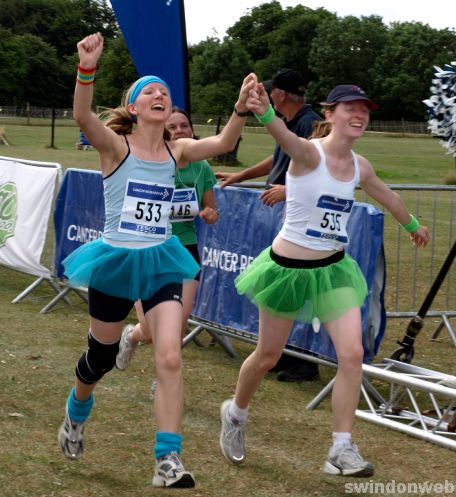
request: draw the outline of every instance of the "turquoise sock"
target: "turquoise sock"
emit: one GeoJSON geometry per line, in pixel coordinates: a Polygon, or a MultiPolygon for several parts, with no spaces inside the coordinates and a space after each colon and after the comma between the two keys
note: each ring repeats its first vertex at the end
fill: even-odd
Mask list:
{"type": "Polygon", "coordinates": [[[156,460],[172,452],[180,453],[182,445],[182,436],[180,433],[164,432],[156,432],[156,441],[154,449],[154,453],[156,460]]]}
{"type": "Polygon", "coordinates": [[[75,388],[73,387],[68,398],[67,402],[68,414],[71,420],[77,422],[84,422],[89,417],[94,401],[93,394],[91,393],[89,398],[84,401],[77,400],[75,396],[75,388]]]}

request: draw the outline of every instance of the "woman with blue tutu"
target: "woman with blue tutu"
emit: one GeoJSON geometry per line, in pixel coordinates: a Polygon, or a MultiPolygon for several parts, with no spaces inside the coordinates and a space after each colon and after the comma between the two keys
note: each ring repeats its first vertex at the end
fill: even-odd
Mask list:
{"type": "Polygon", "coordinates": [[[286,214],[284,224],[272,244],[259,255],[235,281],[237,292],[247,295],[259,309],[259,336],[257,348],[244,362],[240,371],[234,398],[224,401],[221,406],[222,426],[220,444],[223,455],[235,465],[245,461],[245,429],[250,402],[263,377],[279,359],[295,320],[312,323],[315,330],[323,323],[334,345],[338,362],[338,369],[332,394],[333,424],[333,442],[323,468],[327,474],[370,477],[374,472],[374,466],[362,458],[351,436],[361,386],[363,353],[360,309],[367,295],[367,283],[358,265],[343,249],[348,244],[347,225],[353,205],[355,188],[359,184],[371,197],[384,206],[409,233],[412,241],[417,247],[424,247],[429,241],[428,230],[409,212],[400,197],[379,180],[368,160],[352,151],[353,142],[362,136],[369,122],[370,111],[378,106],[356,85],[339,85],[330,92],[323,106],[326,121],[316,125],[330,131],[310,141],[299,137],[288,130],[282,120],[276,116],[263,85],[256,84],[246,104],[291,159],[286,178],[286,214]]]}
{"type": "Polygon", "coordinates": [[[66,457],[77,460],[83,453],[83,434],[93,403],[93,390],[100,378],[114,367],[124,322],[136,300],[140,300],[153,337],[156,370],[159,381],[155,404],[157,430],[154,450],[155,468],[152,485],[158,487],[194,487],[193,474],[185,470],[180,459],[182,440],[180,430],[184,401],[181,348],[182,285],[184,280],[191,280],[199,270],[198,264],[177,238],[172,236],[169,218],[175,182],[176,164],[200,160],[233,150],[245,122],[247,96],[255,81],[254,74],[245,78],[234,113],[220,135],[200,140],[185,139],[170,141],[165,125],[172,111],[171,91],[165,81],[155,76],[143,76],[130,87],[121,106],[107,112],[103,121],[92,110],[93,88],[96,66],[103,49],[103,36],[97,32],[78,42],[79,63],[74,98],[74,118],[98,153],[103,177],[106,220],[102,237],[78,248],[64,260],[65,273],[71,285],[88,287],[90,323],[87,348],[76,365],[76,382],[67,400],[65,419],[58,433],[59,446],[66,457]]]}

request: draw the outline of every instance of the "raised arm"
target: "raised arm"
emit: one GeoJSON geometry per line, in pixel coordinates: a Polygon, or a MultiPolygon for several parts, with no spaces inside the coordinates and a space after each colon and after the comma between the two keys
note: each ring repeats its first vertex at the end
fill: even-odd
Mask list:
{"type": "Polygon", "coordinates": [[[78,73],[74,95],[73,108],[73,116],[76,121],[90,142],[97,150],[101,154],[112,154],[113,149],[119,138],[113,131],[105,127],[96,114],[92,111],[93,91],[93,81],[97,63],[103,51],[103,37],[99,32],[88,36],[81,40],[77,45],[79,58],[78,73]]]}
{"type": "Polygon", "coordinates": [[[246,105],[256,116],[259,121],[266,126],[268,131],[286,154],[289,155],[295,167],[300,168],[313,168],[319,161],[319,157],[316,148],[303,138],[299,137],[288,129],[283,121],[276,116],[274,110],[271,105],[266,91],[260,82],[250,91],[246,105]]]}
{"type": "Polygon", "coordinates": [[[256,82],[256,76],[250,73],[243,81],[240,91],[238,100],[235,105],[235,110],[220,134],[199,140],[185,139],[183,138],[173,142],[173,146],[180,152],[180,158],[179,162],[183,163],[206,159],[215,156],[232,151],[235,147],[240,136],[246,120],[247,112],[246,101],[250,90],[256,82]]]}

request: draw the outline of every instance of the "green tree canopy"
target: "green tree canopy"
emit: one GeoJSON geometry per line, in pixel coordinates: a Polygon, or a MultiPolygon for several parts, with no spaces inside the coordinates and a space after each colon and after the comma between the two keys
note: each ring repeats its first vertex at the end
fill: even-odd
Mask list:
{"type": "Polygon", "coordinates": [[[0,89],[1,101],[3,104],[16,105],[24,102],[24,88],[17,82],[23,82],[27,73],[28,67],[25,48],[19,37],[15,35],[8,29],[0,27],[0,89]]]}
{"type": "Polygon", "coordinates": [[[120,103],[123,97],[124,93],[133,82],[139,77],[128,50],[123,37],[120,37],[107,41],[97,74],[96,79],[94,98],[95,105],[99,105],[105,107],[117,107],[120,103]],[[121,66],[121,71],[118,70],[121,66]]]}
{"type": "Polygon", "coordinates": [[[404,117],[410,120],[421,120],[426,119],[426,108],[421,102],[429,97],[433,66],[439,66],[454,60],[456,52],[456,35],[448,30],[437,30],[421,23],[394,23],[389,30],[384,47],[375,61],[372,73],[374,91],[380,105],[379,116],[388,119],[400,119],[404,117]]]}
{"type": "MultiPolygon", "coordinates": [[[[355,83],[361,86],[379,103],[380,108],[374,115],[376,119],[426,120],[426,110],[422,102],[430,93],[433,65],[441,66],[454,60],[456,55],[456,34],[454,30],[436,30],[420,23],[396,23],[386,26],[380,16],[356,17],[340,17],[324,8],[312,9],[303,5],[283,8],[277,0],[273,0],[253,8],[229,28],[223,41],[214,36],[189,47],[189,69],[192,112],[210,115],[228,115],[237,98],[242,79],[253,70],[260,79],[268,79],[280,68],[287,67],[301,71],[308,82],[307,100],[311,103],[321,102],[335,84],[355,83]]],[[[77,60],[76,43],[89,33],[101,31],[105,38],[105,51],[98,67],[94,100],[95,105],[118,106],[124,91],[138,75],[107,0],[0,0],[0,104],[71,107],[77,60]]]]}
{"type": "Polygon", "coordinates": [[[64,75],[61,69],[61,64],[54,48],[50,46],[34,35],[13,35],[10,30],[0,28],[0,92],[3,102],[10,105],[23,105],[27,103],[32,105],[49,107],[60,106],[68,103],[67,87],[65,78],[61,78],[60,74],[64,75]]]}
{"type": "Polygon", "coordinates": [[[28,34],[34,35],[55,48],[60,57],[74,53],[77,42],[89,33],[101,31],[106,38],[111,38],[119,34],[114,14],[106,0],[0,0],[0,26],[8,28],[15,34],[21,35],[28,34]]]}
{"type": "Polygon", "coordinates": [[[190,66],[190,82],[192,109],[193,113],[214,114],[225,114],[231,112],[232,107],[237,99],[242,80],[253,69],[253,63],[240,41],[227,39],[222,43],[216,40],[211,39],[204,41],[204,47],[198,54],[193,56],[190,66]]]}
{"type": "Polygon", "coordinates": [[[381,17],[373,16],[357,18],[352,16],[329,19],[319,25],[315,38],[312,42],[312,48],[309,57],[309,65],[316,77],[309,85],[309,98],[313,101],[323,101],[331,89],[338,84],[356,84],[360,86],[369,94],[373,93],[373,85],[372,80],[375,62],[387,40],[387,28],[383,23],[381,17]]]}
{"type": "Polygon", "coordinates": [[[335,15],[330,13],[324,9],[312,9],[300,5],[294,8],[289,8],[284,12],[285,20],[268,36],[268,55],[263,60],[255,62],[255,70],[262,79],[269,79],[278,69],[286,67],[300,71],[308,83],[317,77],[309,65],[309,56],[312,46],[312,42],[316,35],[318,27],[326,20],[335,19],[335,15]]]}

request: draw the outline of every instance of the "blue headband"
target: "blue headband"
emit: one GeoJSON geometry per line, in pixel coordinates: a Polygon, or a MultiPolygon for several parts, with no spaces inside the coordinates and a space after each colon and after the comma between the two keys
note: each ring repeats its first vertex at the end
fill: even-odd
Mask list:
{"type": "Polygon", "coordinates": [[[170,89],[165,81],[160,78],[156,76],[148,75],[150,76],[144,76],[137,80],[132,89],[129,97],[128,104],[133,104],[141,91],[146,85],[153,83],[159,83],[166,87],[170,95],[171,93],[170,89]]]}

